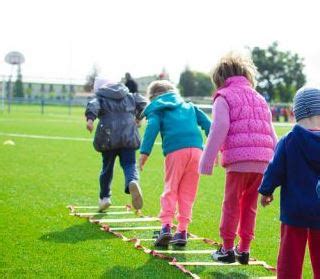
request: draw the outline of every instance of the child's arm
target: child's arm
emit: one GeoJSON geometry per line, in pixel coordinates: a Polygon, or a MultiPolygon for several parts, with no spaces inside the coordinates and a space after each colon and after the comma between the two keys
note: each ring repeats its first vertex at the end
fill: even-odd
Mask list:
{"type": "Polygon", "coordinates": [[[136,106],[136,118],[137,120],[141,120],[143,118],[143,114],[142,113],[145,108],[147,104],[148,103],[146,98],[139,93],[135,93],[133,94],[136,106]]]}
{"type": "Polygon", "coordinates": [[[214,119],[212,123],[206,145],[200,162],[199,171],[202,174],[212,175],[213,166],[218,153],[226,138],[230,127],[229,107],[227,103],[223,97],[218,97],[214,103],[212,112],[214,119]]]}
{"type": "Polygon", "coordinates": [[[98,99],[96,98],[95,98],[88,102],[85,113],[86,118],[87,122],[87,130],[91,132],[90,133],[92,132],[94,128],[93,123],[96,118],[97,118],[100,111],[100,104],[98,99]]]}
{"type": "Polygon", "coordinates": [[[279,141],[279,142],[276,148],[273,160],[270,163],[264,175],[262,183],[258,190],[261,195],[262,195],[261,200],[261,204],[264,206],[268,205],[273,199],[273,193],[275,188],[285,183],[286,175],[286,163],[285,142],[284,138],[279,141]]]}
{"type": "Polygon", "coordinates": [[[143,166],[147,159],[146,155],[147,156],[149,156],[152,150],[153,145],[160,130],[160,116],[156,113],[152,113],[148,116],[147,120],[147,124],[142,143],[140,150],[140,154],[144,155],[145,156],[141,156],[145,159],[140,159],[140,168],[141,170],[143,166]]]}
{"type": "Polygon", "coordinates": [[[197,120],[198,125],[205,131],[206,136],[210,135],[209,134],[211,123],[211,121],[209,117],[200,109],[196,106],[194,106],[196,114],[197,120]]]}

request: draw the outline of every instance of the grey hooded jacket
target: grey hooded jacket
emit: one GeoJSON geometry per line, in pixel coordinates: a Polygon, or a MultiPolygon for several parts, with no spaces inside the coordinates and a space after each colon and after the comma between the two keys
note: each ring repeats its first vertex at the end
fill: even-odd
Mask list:
{"type": "Polygon", "coordinates": [[[87,118],[94,120],[99,117],[99,122],[96,130],[93,144],[96,151],[101,152],[122,148],[132,148],[137,149],[140,145],[140,138],[136,122],[136,119],[141,119],[141,114],[147,104],[146,99],[138,93],[130,93],[127,87],[121,83],[106,85],[102,87],[96,92],[96,96],[87,105],[85,114],[87,118]]]}

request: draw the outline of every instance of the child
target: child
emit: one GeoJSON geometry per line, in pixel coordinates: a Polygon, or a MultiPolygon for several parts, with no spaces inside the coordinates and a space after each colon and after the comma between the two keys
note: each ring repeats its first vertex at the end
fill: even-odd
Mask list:
{"type": "Polygon", "coordinates": [[[225,190],[220,227],[220,235],[223,240],[223,246],[212,254],[214,260],[223,262],[232,263],[237,259],[242,264],[247,264],[249,260],[250,243],[254,236],[255,223],[257,206],[258,190],[264,172],[273,155],[277,139],[272,125],[270,109],[262,96],[254,90],[255,67],[250,58],[239,54],[231,53],[221,59],[214,70],[212,78],[217,90],[213,99],[213,113],[214,121],[211,127],[206,146],[201,159],[200,170],[201,174],[211,175],[216,156],[220,149],[222,153],[222,165],[226,170],[226,179],[225,190]],[[234,243],[237,233],[240,238],[239,245],[234,249],[234,243]]]}
{"type": "Polygon", "coordinates": [[[280,201],[281,239],[277,267],[277,278],[284,279],[284,278],[297,279],[302,278],[302,269],[305,251],[306,242],[308,241],[311,260],[315,279],[320,279],[320,90],[313,88],[305,88],[299,90],[294,99],[293,110],[297,123],[290,132],[279,141],[273,159],[264,175],[263,181],[259,189],[261,195],[261,204],[264,206],[269,205],[273,198],[273,192],[277,186],[281,186],[280,201]]]}
{"type": "Polygon", "coordinates": [[[158,238],[155,243],[156,246],[166,246],[170,243],[180,246],[185,246],[187,242],[187,233],[188,225],[191,221],[192,209],[198,186],[199,175],[198,172],[198,166],[202,150],[202,136],[200,131],[198,125],[208,134],[211,123],[209,119],[204,113],[191,103],[184,102],[178,93],[174,85],[166,80],[157,80],[150,84],[148,90],[148,94],[151,101],[143,113],[147,119],[147,125],[140,151],[141,155],[140,160],[141,171],[150,154],[157,135],[160,132],[162,140],[162,146],[165,159],[165,184],[164,191],[161,197],[161,208],[160,217],[162,224],[162,229],[158,238]],[[178,226],[176,232],[172,240],[171,230],[176,209],[176,204],[178,207],[178,226]]]}
{"type": "Polygon", "coordinates": [[[125,193],[131,194],[133,207],[138,210],[142,208],[143,201],[140,187],[138,183],[138,171],[136,165],[135,151],[140,147],[140,138],[137,127],[136,120],[144,109],[147,103],[146,99],[137,93],[135,94],[129,93],[128,88],[121,83],[111,83],[103,79],[96,78],[94,85],[94,90],[96,97],[88,103],[85,114],[87,119],[87,128],[91,133],[94,127],[93,122],[98,116],[99,120],[96,132],[94,142],[95,149],[102,154],[102,169],[100,175],[100,192],[99,211],[105,211],[111,204],[111,183],[113,176],[113,170],[116,157],[119,156],[121,166],[125,176],[125,193]]]}

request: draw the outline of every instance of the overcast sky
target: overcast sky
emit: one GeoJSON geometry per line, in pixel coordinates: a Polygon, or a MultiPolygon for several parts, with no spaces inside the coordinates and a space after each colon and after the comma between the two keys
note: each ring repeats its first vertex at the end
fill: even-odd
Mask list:
{"type": "Polygon", "coordinates": [[[135,77],[157,74],[165,67],[174,81],[178,81],[179,75],[186,65],[195,70],[209,72],[220,55],[231,50],[241,50],[246,46],[252,47],[256,46],[265,47],[278,40],[281,49],[296,52],[305,59],[305,70],[309,83],[320,85],[320,76],[319,1],[313,0],[296,1],[266,0],[224,0],[220,1],[208,0],[100,0],[50,0],[1,0],[0,5],[1,12],[0,19],[1,34],[0,41],[0,76],[10,73],[10,67],[4,63],[4,57],[9,51],[16,50],[25,54],[26,61],[22,68],[25,77],[44,78],[84,79],[95,63],[101,70],[101,75],[117,81],[128,71],[135,77]]]}

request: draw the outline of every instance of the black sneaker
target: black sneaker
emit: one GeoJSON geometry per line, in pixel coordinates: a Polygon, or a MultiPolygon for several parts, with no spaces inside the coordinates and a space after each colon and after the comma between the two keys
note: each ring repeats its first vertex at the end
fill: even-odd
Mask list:
{"type": "Polygon", "coordinates": [[[220,247],[219,250],[214,251],[211,256],[212,256],[213,260],[222,262],[227,263],[234,263],[235,261],[235,254],[233,250],[229,251],[224,251],[223,247],[220,247]]]}
{"type": "Polygon", "coordinates": [[[187,244],[187,232],[185,231],[181,231],[183,232],[179,232],[175,233],[174,237],[173,238],[170,242],[170,244],[183,247],[184,246],[187,244]]]}
{"type": "Polygon", "coordinates": [[[247,252],[240,252],[239,253],[238,248],[237,246],[234,250],[235,257],[237,261],[241,264],[248,264],[249,260],[249,253],[247,252]]]}
{"type": "Polygon", "coordinates": [[[158,247],[167,247],[172,238],[171,229],[170,225],[168,224],[164,226],[163,226],[160,232],[160,234],[156,240],[154,245],[158,247]]]}

